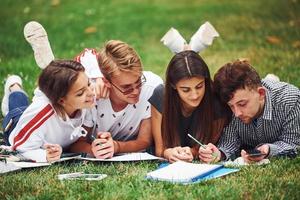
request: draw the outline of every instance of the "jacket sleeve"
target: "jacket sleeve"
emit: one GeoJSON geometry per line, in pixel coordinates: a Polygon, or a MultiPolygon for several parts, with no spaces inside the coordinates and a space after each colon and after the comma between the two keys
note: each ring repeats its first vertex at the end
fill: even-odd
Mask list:
{"type": "Polygon", "coordinates": [[[27,158],[33,160],[37,162],[46,162],[46,150],[42,149],[44,144],[48,142],[45,139],[45,135],[47,134],[47,130],[46,125],[47,121],[54,113],[54,112],[50,104],[41,106],[33,102],[25,111],[21,117],[15,128],[12,132],[9,138],[11,144],[13,149],[17,151],[27,158]]]}
{"type": "Polygon", "coordinates": [[[224,160],[228,160],[232,158],[232,156],[236,156],[234,155],[239,151],[241,144],[240,138],[236,129],[234,123],[235,120],[232,120],[229,125],[225,127],[222,134],[217,146],[218,146],[219,150],[223,152],[225,156],[224,160]]]}

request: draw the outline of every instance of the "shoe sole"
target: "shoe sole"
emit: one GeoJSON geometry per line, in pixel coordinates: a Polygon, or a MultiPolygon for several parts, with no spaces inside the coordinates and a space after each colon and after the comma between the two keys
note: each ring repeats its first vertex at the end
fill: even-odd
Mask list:
{"type": "Polygon", "coordinates": [[[24,28],[24,36],[27,41],[31,46],[34,52],[34,56],[37,64],[40,68],[44,69],[53,59],[54,61],[54,56],[49,42],[46,30],[44,29],[42,25],[37,22],[33,21],[27,23],[24,28]]]}

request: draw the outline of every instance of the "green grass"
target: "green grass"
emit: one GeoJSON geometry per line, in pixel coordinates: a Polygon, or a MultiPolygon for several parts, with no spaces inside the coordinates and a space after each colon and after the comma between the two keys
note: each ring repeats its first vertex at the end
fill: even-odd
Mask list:
{"type": "Polygon", "coordinates": [[[300,192],[299,172],[300,168],[300,157],[293,160],[285,159],[273,159],[270,164],[263,166],[250,166],[242,168],[239,172],[224,177],[190,185],[173,184],[164,182],[149,181],[144,178],[146,173],[157,168],[158,162],[153,161],[149,162],[107,163],[87,163],[77,162],[56,164],[49,167],[21,171],[5,175],[0,178],[0,198],[3,199],[218,199],[222,198],[237,199],[295,199],[299,198],[300,192]],[[62,181],[58,180],[57,175],[63,173],[79,172],[80,171],[91,173],[106,173],[108,177],[100,181],[90,181],[72,180],[62,181]]]}
{"type": "MultiPolygon", "coordinates": [[[[27,21],[34,20],[39,21],[46,29],[54,52],[57,58],[72,58],[80,52],[85,47],[99,47],[106,41],[110,39],[120,39],[130,44],[137,50],[141,57],[146,70],[151,70],[163,77],[167,65],[172,55],[167,48],[160,43],[160,39],[169,28],[173,26],[188,40],[201,24],[209,20],[222,36],[214,41],[213,45],[200,54],[207,63],[213,75],[219,67],[228,62],[238,58],[249,58],[262,77],[269,73],[275,73],[284,81],[300,86],[300,4],[299,0],[254,0],[250,1],[236,0],[147,0],[143,1],[133,0],[99,0],[81,1],[61,0],[59,5],[52,6],[51,1],[33,0],[2,0],[0,10],[0,72],[1,88],[3,87],[7,74],[18,74],[23,78],[26,91],[31,97],[40,69],[36,66],[31,49],[23,37],[23,28],[27,21]],[[96,27],[96,33],[87,34],[83,31],[90,26],[96,27]],[[270,35],[279,39],[279,43],[270,43],[267,39],[270,35]]],[[[241,199],[296,199],[300,197],[299,190],[299,161],[299,157],[293,160],[274,159],[271,164],[261,167],[252,166],[244,168],[239,172],[221,179],[217,179],[193,185],[183,186],[160,182],[152,182],[144,179],[145,173],[158,167],[156,162],[105,164],[88,163],[86,166],[81,163],[73,163],[69,165],[59,164],[44,168],[23,171],[6,175],[0,177],[0,199],[91,199],[95,198],[104,199],[218,199],[222,198],[241,199]],[[58,181],[56,177],[59,173],[77,171],[108,173],[108,178],[98,182],[58,181]]],[[[4,95],[0,88],[0,98],[4,95]]]]}

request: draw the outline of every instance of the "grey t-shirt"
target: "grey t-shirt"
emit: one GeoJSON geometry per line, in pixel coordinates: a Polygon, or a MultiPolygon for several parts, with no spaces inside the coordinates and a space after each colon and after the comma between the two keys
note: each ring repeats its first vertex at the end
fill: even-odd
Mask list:
{"type": "Polygon", "coordinates": [[[161,84],[157,86],[154,90],[152,95],[148,101],[149,101],[151,105],[155,107],[160,113],[162,113],[163,107],[163,102],[164,90],[164,86],[165,85],[161,84]]]}
{"type": "MultiPolygon", "coordinates": [[[[187,135],[189,133],[193,123],[194,114],[188,117],[184,117],[181,113],[177,113],[179,114],[179,119],[181,123],[179,123],[177,127],[179,135],[181,146],[188,146],[192,147],[192,143],[190,139],[187,135]]],[[[163,110],[164,89],[164,85],[161,84],[157,86],[153,92],[153,93],[149,100],[150,104],[156,108],[161,114],[163,110]]]]}

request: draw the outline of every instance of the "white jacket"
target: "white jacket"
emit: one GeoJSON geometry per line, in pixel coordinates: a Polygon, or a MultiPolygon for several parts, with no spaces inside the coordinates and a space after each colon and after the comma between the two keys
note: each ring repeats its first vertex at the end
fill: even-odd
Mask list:
{"type": "Polygon", "coordinates": [[[18,151],[24,156],[37,162],[47,162],[46,157],[46,151],[43,147],[45,143],[52,144],[59,144],[64,148],[75,142],[78,138],[82,136],[83,130],[81,126],[83,122],[85,116],[86,110],[82,110],[79,115],[74,119],[69,119],[69,118],[65,121],[60,117],[58,115],[53,108],[49,100],[42,91],[36,88],[34,97],[30,106],[25,110],[16,126],[9,136],[9,141],[13,149],[18,151]]]}

